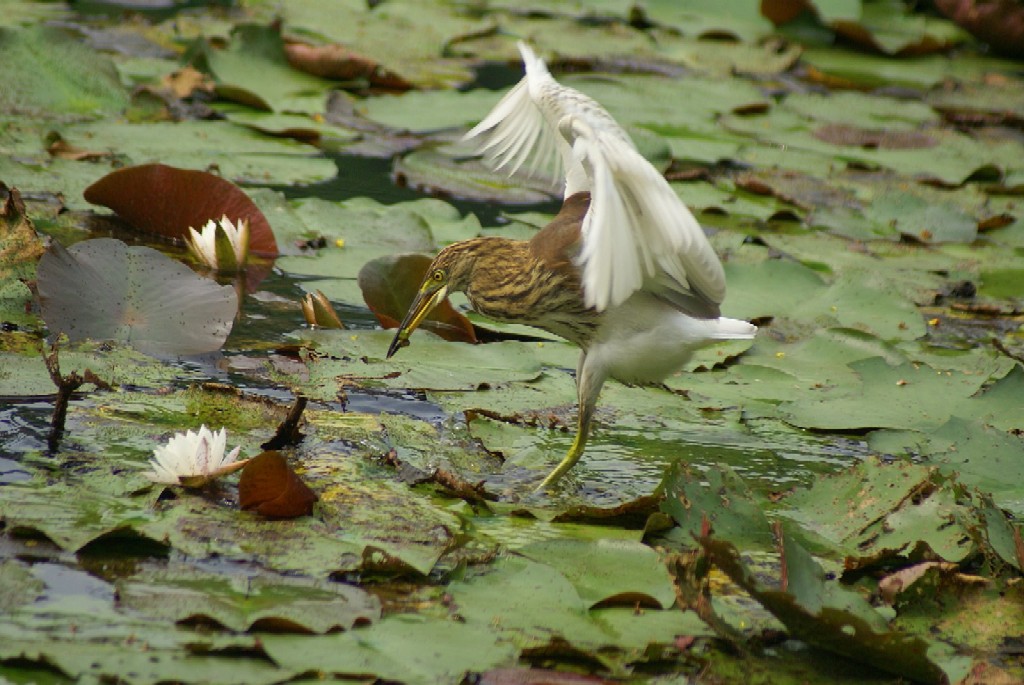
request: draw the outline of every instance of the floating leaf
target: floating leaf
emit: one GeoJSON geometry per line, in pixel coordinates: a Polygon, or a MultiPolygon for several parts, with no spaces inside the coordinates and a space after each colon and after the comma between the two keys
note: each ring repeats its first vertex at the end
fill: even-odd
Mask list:
{"type": "Polygon", "coordinates": [[[337,629],[351,629],[354,625],[372,622],[380,617],[380,600],[350,585],[274,574],[264,571],[251,575],[221,575],[190,568],[172,569],[139,574],[119,584],[117,590],[120,605],[148,616],[180,622],[202,620],[213,621],[232,631],[271,630],[275,632],[322,633],[337,629]]]}
{"type": "Polygon", "coordinates": [[[0,63],[19,66],[4,70],[3,86],[0,90],[0,112],[18,112],[27,117],[60,118],[75,116],[101,117],[120,113],[128,103],[128,96],[109,57],[89,47],[79,38],[74,37],[60,28],[37,26],[23,29],[0,28],[0,63]]]}
{"type": "Polygon", "coordinates": [[[288,62],[295,68],[322,78],[346,81],[362,78],[367,80],[371,85],[396,90],[407,90],[415,86],[400,76],[390,71],[375,61],[357,53],[342,45],[336,44],[314,46],[304,43],[290,42],[283,45],[288,62]]]}
{"type": "Polygon", "coordinates": [[[37,284],[43,318],[52,333],[62,332],[74,341],[89,339],[123,341],[148,354],[185,355],[200,354],[220,349],[231,330],[238,305],[235,290],[229,285],[221,286],[197,275],[184,265],[151,248],[140,246],[129,246],[118,240],[103,238],[80,242],[66,250],[55,240],[39,262],[37,284]]]}
{"type": "MultiPolygon", "coordinates": [[[[385,329],[397,328],[415,298],[432,259],[422,254],[405,254],[382,257],[369,262],[359,271],[358,280],[365,302],[385,329]]],[[[437,334],[446,340],[473,343],[477,342],[473,326],[466,317],[456,311],[447,299],[436,307],[420,326],[437,334]]]]}
{"type": "Polygon", "coordinates": [[[430,685],[461,682],[467,674],[514,663],[519,650],[494,631],[444,618],[398,613],[367,626],[339,634],[319,636],[261,635],[261,642],[269,657],[282,668],[307,673],[311,670],[365,680],[368,673],[383,681],[406,683],[410,685],[430,685]]]}
{"type": "Polygon", "coordinates": [[[902,676],[928,683],[959,682],[969,669],[971,659],[959,656],[947,645],[889,629],[885,620],[857,591],[825,579],[825,573],[811,555],[788,536],[784,538],[783,560],[787,570],[788,584],[779,590],[765,587],[741,558],[737,549],[728,542],[705,538],[700,541],[711,561],[786,625],[792,636],[815,646],[902,676]]]}
{"type": "Polygon", "coordinates": [[[1024,58],[1024,8],[1018,0],[936,0],[935,5],[945,15],[967,30],[978,39],[987,43],[997,52],[1009,57],[1024,58]]]}
{"type": "Polygon", "coordinates": [[[317,496],[299,477],[291,468],[281,453],[276,451],[269,451],[253,457],[243,469],[239,481],[239,505],[244,510],[253,510],[269,518],[294,518],[311,514],[317,496]]]}
{"type": "Polygon", "coordinates": [[[728,465],[718,464],[699,472],[681,461],[668,468],[664,482],[665,496],[660,509],[673,517],[682,528],[683,544],[692,548],[706,521],[715,535],[743,545],[745,549],[772,549],[774,542],[768,521],[759,502],[744,481],[728,465]]]}
{"type": "Polygon", "coordinates": [[[294,68],[289,64],[278,24],[263,26],[251,24],[239,24],[233,28],[230,42],[226,48],[221,49],[206,41],[200,41],[198,47],[204,56],[220,96],[258,109],[280,112],[320,112],[327,92],[335,84],[294,68]]]}
{"type": "Polygon", "coordinates": [[[632,607],[638,605],[667,609],[675,604],[675,593],[666,567],[656,551],[639,542],[623,540],[553,540],[532,543],[519,549],[518,553],[535,561],[545,563],[559,570],[575,587],[581,598],[592,607],[599,604],[603,606],[615,605],[632,607]]]}
{"type": "Polygon", "coordinates": [[[186,238],[190,227],[200,230],[209,220],[218,221],[224,216],[233,222],[248,220],[250,233],[249,252],[260,256],[277,257],[278,250],[272,229],[265,216],[241,189],[226,179],[203,171],[181,169],[161,164],[148,164],[116,170],[85,189],[85,199],[92,203],[106,206],[140,230],[178,239],[186,238]]]}

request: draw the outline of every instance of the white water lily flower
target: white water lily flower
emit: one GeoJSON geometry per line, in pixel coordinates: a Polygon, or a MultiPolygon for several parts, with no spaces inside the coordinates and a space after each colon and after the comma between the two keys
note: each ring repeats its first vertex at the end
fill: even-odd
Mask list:
{"type": "Polygon", "coordinates": [[[189,235],[186,239],[187,245],[196,258],[209,267],[222,272],[231,272],[244,270],[247,261],[249,248],[249,223],[247,219],[239,219],[236,225],[224,215],[218,223],[210,219],[200,232],[190,226],[189,235]]]}
{"type": "Polygon", "coordinates": [[[154,450],[154,456],[149,460],[153,471],[144,472],[144,476],[157,483],[184,485],[188,487],[200,487],[219,477],[242,468],[249,460],[236,461],[241,447],[237,447],[229,453],[225,454],[226,444],[226,429],[211,431],[203,424],[198,432],[190,431],[175,434],[166,444],[154,450]]]}

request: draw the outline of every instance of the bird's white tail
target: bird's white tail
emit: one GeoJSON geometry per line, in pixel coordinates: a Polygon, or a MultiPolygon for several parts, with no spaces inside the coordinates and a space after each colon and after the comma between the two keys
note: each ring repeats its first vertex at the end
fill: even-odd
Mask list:
{"type": "Polygon", "coordinates": [[[716,322],[717,326],[713,336],[716,339],[726,340],[729,339],[753,339],[758,329],[755,325],[745,321],[723,317],[719,317],[716,322]]]}

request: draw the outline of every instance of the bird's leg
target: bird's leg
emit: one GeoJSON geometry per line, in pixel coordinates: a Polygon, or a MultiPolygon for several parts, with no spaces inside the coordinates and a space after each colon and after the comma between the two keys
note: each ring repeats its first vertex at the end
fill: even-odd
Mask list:
{"type": "Polygon", "coordinates": [[[590,428],[598,397],[607,374],[595,364],[587,365],[587,354],[582,352],[577,371],[578,413],[576,435],[570,448],[559,464],[550,472],[536,489],[538,491],[545,489],[556,482],[572,468],[580,460],[589,436],[590,428]]]}

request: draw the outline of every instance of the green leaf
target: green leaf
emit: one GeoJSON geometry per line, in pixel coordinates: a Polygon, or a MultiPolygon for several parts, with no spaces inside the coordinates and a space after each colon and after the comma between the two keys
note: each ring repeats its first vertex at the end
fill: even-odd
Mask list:
{"type": "Polygon", "coordinates": [[[23,116],[47,119],[98,118],[119,114],[128,104],[128,95],[121,83],[111,60],[61,29],[54,27],[35,26],[28,28],[0,28],[0,62],[19,67],[5,70],[4,86],[0,95],[0,113],[18,112],[23,116]]]}
{"type": "Polygon", "coordinates": [[[357,623],[368,623],[380,618],[380,603],[377,598],[349,585],[273,575],[265,572],[244,577],[236,575],[230,576],[183,568],[141,573],[118,585],[119,605],[150,617],[178,622],[189,620],[211,620],[230,630],[243,631],[258,629],[278,631],[323,633],[337,629],[349,630],[357,623]]]}
{"type": "Polygon", "coordinates": [[[220,95],[256,108],[278,112],[299,112],[322,113],[327,91],[334,85],[328,81],[294,69],[288,64],[279,30],[273,27],[242,24],[234,27],[230,43],[226,49],[217,49],[205,41],[200,43],[200,49],[214,78],[220,95]]]}
{"type": "Polygon", "coordinates": [[[551,566],[519,557],[503,557],[488,568],[467,575],[465,579],[451,583],[448,589],[467,626],[480,630],[494,630],[520,648],[533,648],[547,645],[552,639],[560,638],[580,648],[594,648],[615,643],[615,636],[608,627],[594,620],[588,611],[589,604],[563,574],[551,566]]]}
{"type": "Polygon", "coordinates": [[[927,464],[935,464],[945,473],[956,476],[959,482],[989,494],[998,505],[1019,516],[1024,516],[1024,462],[1021,458],[1024,444],[1020,437],[959,416],[953,416],[937,429],[924,433],[914,432],[880,431],[869,436],[873,448],[897,455],[912,457],[927,464]]]}
{"type": "Polygon", "coordinates": [[[851,363],[851,367],[861,379],[861,383],[850,387],[839,387],[822,392],[818,398],[800,399],[782,406],[781,413],[788,422],[808,428],[841,430],[873,428],[910,428],[919,430],[934,429],[946,422],[955,413],[959,413],[964,404],[986,381],[985,377],[961,371],[937,371],[927,366],[905,363],[891,367],[883,358],[873,358],[851,363]]]}
{"type": "Polygon", "coordinates": [[[560,571],[574,585],[582,600],[592,607],[599,604],[653,604],[662,609],[670,608],[675,603],[675,594],[670,577],[664,563],[654,550],[638,542],[622,541],[600,541],[553,540],[533,543],[520,548],[517,553],[538,562],[545,563],[560,571]]]}
{"type": "Polygon", "coordinates": [[[260,637],[263,647],[274,662],[284,669],[306,672],[313,670],[340,676],[361,677],[370,674],[382,680],[428,685],[444,682],[460,682],[467,674],[514,663],[519,651],[489,628],[448,620],[410,614],[397,614],[368,626],[340,634],[310,637],[267,635],[260,637]]]}
{"type": "Polygon", "coordinates": [[[930,683],[957,682],[969,672],[970,658],[957,656],[947,645],[889,629],[884,618],[857,592],[825,579],[822,569],[804,549],[787,536],[784,541],[784,561],[789,580],[787,588],[775,589],[764,587],[742,560],[736,548],[725,541],[706,539],[701,541],[712,562],[779,619],[794,637],[815,646],[895,674],[930,683]]]}
{"type": "Polygon", "coordinates": [[[667,469],[664,484],[665,498],[660,508],[671,516],[681,528],[682,545],[693,547],[701,535],[706,521],[714,535],[730,541],[747,549],[774,550],[774,540],[769,523],[763,511],[763,502],[756,498],[744,481],[726,465],[714,465],[699,471],[680,462],[667,469]]]}

